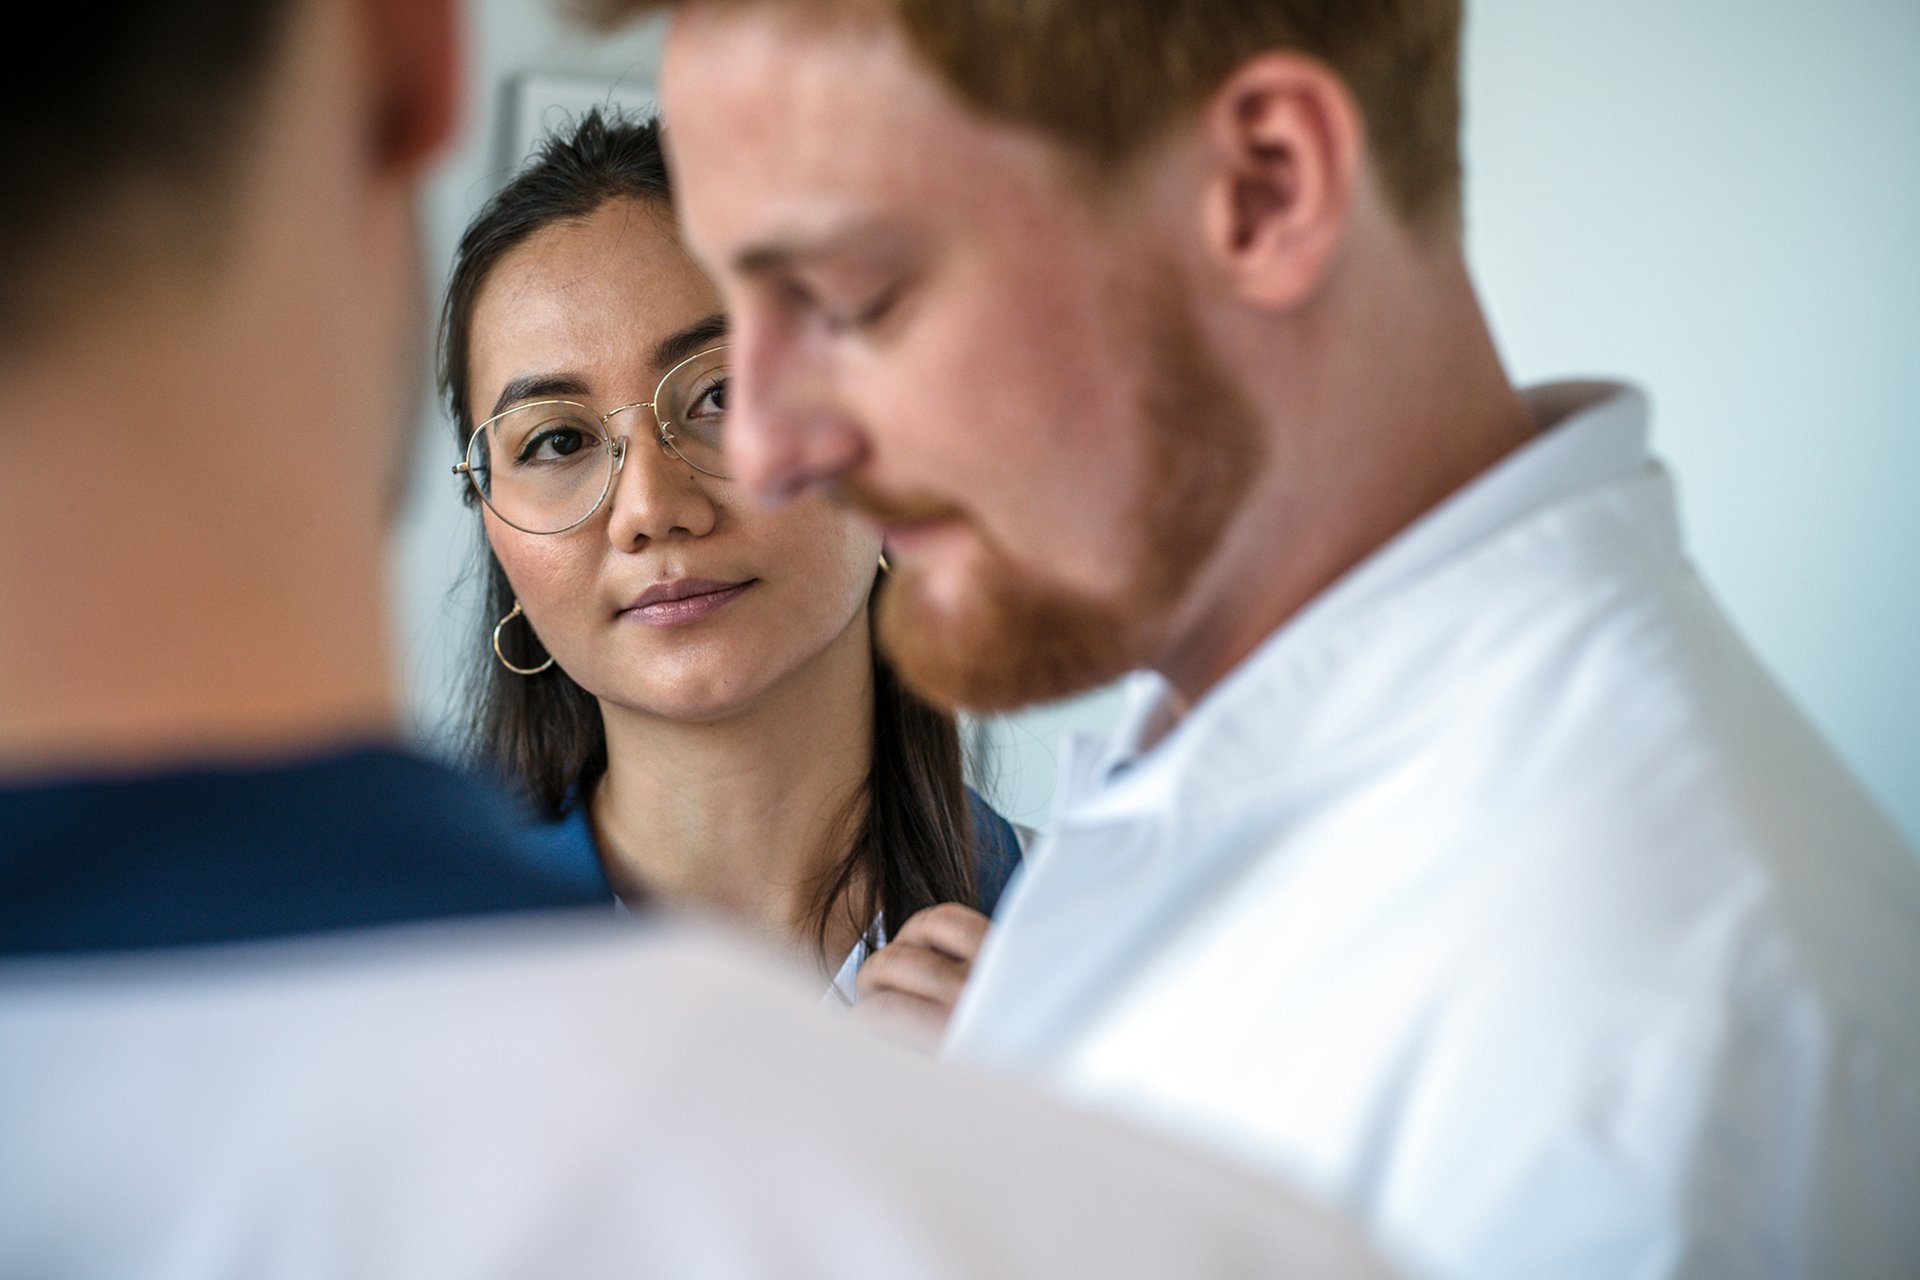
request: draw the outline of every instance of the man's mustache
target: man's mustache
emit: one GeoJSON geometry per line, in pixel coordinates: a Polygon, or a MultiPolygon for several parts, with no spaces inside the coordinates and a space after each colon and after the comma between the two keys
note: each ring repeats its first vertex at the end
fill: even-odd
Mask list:
{"type": "Polygon", "coordinates": [[[925,491],[892,495],[857,477],[842,477],[826,486],[827,496],[836,505],[859,514],[880,525],[904,525],[941,522],[962,517],[962,509],[949,500],[925,491]]]}

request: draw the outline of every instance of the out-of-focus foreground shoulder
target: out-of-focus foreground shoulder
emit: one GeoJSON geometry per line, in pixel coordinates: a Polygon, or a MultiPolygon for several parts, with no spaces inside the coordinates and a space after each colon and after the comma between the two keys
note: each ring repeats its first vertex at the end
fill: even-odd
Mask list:
{"type": "Polygon", "coordinates": [[[690,928],[558,919],[539,923],[433,926],[355,940],[249,946],[175,955],[7,965],[0,976],[0,1274],[42,1277],[177,1275],[410,1277],[443,1276],[961,1277],[1384,1276],[1351,1229],[1271,1185],[1062,1107],[1016,1085],[894,1051],[815,1011],[811,985],[725,938],[690,928]]]}

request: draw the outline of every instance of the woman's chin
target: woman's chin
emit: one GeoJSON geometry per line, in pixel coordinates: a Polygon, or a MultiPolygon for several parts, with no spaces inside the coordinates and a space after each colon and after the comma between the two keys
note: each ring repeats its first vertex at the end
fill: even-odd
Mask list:
{"type": "Polygon", "coordinates": [[[602,697],[603,703],[610,702],[633,714],[650,719],[688,725],[713,724],[731,720],[747,713],[764,690],[764,682],[747,683],[736,680],[727,682],[699,682],[665,689],[654,687],[643,690],[626,690],[611,698],[602,697]]]}

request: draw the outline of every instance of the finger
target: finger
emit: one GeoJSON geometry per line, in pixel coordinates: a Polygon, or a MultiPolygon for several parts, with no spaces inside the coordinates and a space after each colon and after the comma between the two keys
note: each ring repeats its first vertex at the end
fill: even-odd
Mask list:
{"type": "Polygon", "coordinates": [[[892,991],[950,1003],[958,999],[968,977],[968,968],[964,963],[936,953],[909,945],[896,944],[873,957],[862,968],[856,982],[857,989],[862,992],[892,991]]]}
{"type": "Polygon", "coordinates": [[[856,989],[864,996],[870,992],[891,991],[950,1004],[958,999],[968,977],[969,967],[966,963],[911,944],[895,943],[881,950],[863,965],[856,980],[856,989]]]}
{"type": "Polygon", "coordinates": [[[982,913],[958,903],[945,903],[921,910],[910,918],[893,940],[922,946],[969,963],[978,952],[989,930],[991,921],[982,913]]]}

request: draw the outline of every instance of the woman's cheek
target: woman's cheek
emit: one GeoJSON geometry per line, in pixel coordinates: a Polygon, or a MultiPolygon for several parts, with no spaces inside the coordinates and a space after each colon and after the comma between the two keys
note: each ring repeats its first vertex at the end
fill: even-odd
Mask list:
{"type": "Polygon", "coordinates": [[[580,564],[581,557],[559,539],[543,539],[536,543],[529,537],[493,537],[490,542],[531,626],[549,652],[565,667],[576,665],[581,656],[582,634],[586,629],[585,613],[595,605],[592,574],[580,564]]]}

